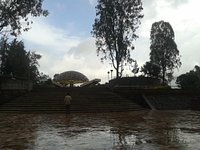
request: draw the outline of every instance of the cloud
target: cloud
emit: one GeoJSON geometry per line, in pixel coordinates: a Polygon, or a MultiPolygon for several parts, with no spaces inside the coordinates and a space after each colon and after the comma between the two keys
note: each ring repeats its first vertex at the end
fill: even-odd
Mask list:
{"type": "MultiPolygon", "coordinates": [[[[66,10],[66,6],[64,1],[58,2],[60,1],[56,2],[55,1],[56,11],[65,11],[66,10]]],[[[56,13],[56,12],[55,11],[55,13],[56,13]]]]}
{"type": "Polygon", "coordinates": [[[61,59],[59,59],[53,67],[52,65],[52,72],[60,73],[64,71],[66,71],[73,70],[78,71],[86,75],[90,80],[95,78],[99,78],[103,80],[103,82],[105,82],[107,77],[107,69],[109,68],[108,64],[102,64],[96,54],[96,51],[95,42],[93,38],[87,38],[78,44],[76,47],[72,47],[69,51],[65,53],[61,59]],[[60,65],[56,65],[56,64],[58,64],[60,65]]]}
{"type": "Polygon", "coordinates": [[[172,0],[166,1],[168,0],[161,0],[157,1],[155,0],[150,1],[144,0],[144,18],[140,27],[138,31],[139,38],[136,42],[136,48],[133,54],[139,63],[145,62],[145,59],[148,60],[149,56],[150,49],[149,51],[150,43],[150,32],[152,24],[157,21],[163,20],[170,23],[175,33],[175,41],[177,44],[180,53],[182,57],[181,58],[182,65],[179,71],[175,70],[175,77],[190,70],[194,67],[194,65],[200,63],[199,41],[200,29],[200,21],[196,14],[200,14],[198,7],[200,3],[195,0],[174,1],[172,0]]]}
{"type": "Polygon", "coordinates": [[[89,2],[92,6],[96,6],[97,2],[97,0],[89,0],[89,2]]]}
{"type": "Polygon", "coordinates": [[[188,3],[188,0],[168,0],[168,1],[172,7],[176,8],[181,5],[188,3]]]}
{"type": "Polygon", "coordinates": [[[67,54],[63,57],[64,58],[57,63],[61,64],[52,68],[53,70],[51,71],[55,72],[62,73],[60,72],[72,70],[78,71],[86,75],[90,80],[96,78],[98,78],[103,79],[106,74],[107,69],[106,68],[102,63],[101,65],[97,58],[83,57],[77,58],[72,55],[67,55],[67,54]]]}
{"type": "Polygon", "coordinates": [[[97,57],[96,52],[95,42],[94,38],[89,37],[83,38],[70,35],[70,31],[65,31],[62,29],[58,29],[51,25],[43,21],[39,20],[35,20],[31,30],[28,32],[23,34],[22,37],[24,39],[26,48],[32,50],[34,50],[38,53],[42,55],[42,57],[39,61],[40,66],[39,69],[40,71],[53,77],[54,74],[72,70],[78,71],[86,75],[89,79],[100,78],[104,83],[107,79],[107,70],[108,66],[101,63],[99,58],[97,57]]]}
{"type": "Polygon", "coordinates": [[[70,31],[65,30],[57,28],[44,22],[39,19],[35,19],[31,29],[29,32],[25,32],[22,36],[22,38],[26,40],[28,42],[36,44],[34,45],[39,45],[43,47],[48,48],[49,51],[64,51],[68,50],[72,47],[77,45],[80,41],[80,38],[75,36],[70,35],[70,31]]]}
{"type": "MultiPolygon", "coordinates": [[[[72,33],[72,28],[64,27],[66,28],[57,28],[42,18],[44,20],[38,19],[34,19],[34,23],[31,30],[28,32],[23,34],[22,37],[24,39],[27,49],[35,50],[42,55],[42,59],[39,61],[40,65],[40,70],[52,77],[54,74],[72,70],[79,71],[89,77],[89,79],[100,78],[105,82],[108,78],[107,73],[111,69],[109,62],[101,63],[99,57],[97,57],[96,51],[95,40],[88,35],[86,36],[78,36],[72,33]]],[[[149,60],[150,46],[150,35],[151,25],[156,21],[164,20],[171,24],[175,33],[175,39],[181,55],[182,66],[179,71],[175,71],[175,76],[188,71],[192,69],[195,65],[200,63],[199,41],[200,37],[200,21],[197,16],[200,12],[199,8],[200,2],[193,0],[180,0],[176,1],[172,0],[150,0],[143,0],[144,8],[144,17],[141,25],[137,31],[139,37],[135,42],[135,49],[132,53],[133,59],[136,59],[139,65],[142,66],[145,62],[149,60]]],[[[96,5],[97,0],[88,0],[92,6],[96,5]]],[[[131,75],[130,71],[126,71],[124,75],[128,74],[131,75]]],[[[56,17],[54,22],[58,22],[56,17]]],[[[73,17],[69,20],[73,21],[73,17]]],[[[70,22],[66,23],[70,25],[70,22]]]]}

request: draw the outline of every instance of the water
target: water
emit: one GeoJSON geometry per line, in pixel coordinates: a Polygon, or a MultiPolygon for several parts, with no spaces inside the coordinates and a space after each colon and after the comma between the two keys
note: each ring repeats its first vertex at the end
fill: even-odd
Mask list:
{"type": "Polygon", "coordinates": [[[139,111],[137,112],[89,114],[72,114],[68,116],[64,114],[12,114],[0,113],[0,149],[5,150],[21,150],[25,149],[36,150],[86,150],[90,149],[99,150],[103,149],[124,150],[134,149],[143,150],[167,150],[171,149],[190,150],[196,150],[200,149],[200,111],[139,111]]]}

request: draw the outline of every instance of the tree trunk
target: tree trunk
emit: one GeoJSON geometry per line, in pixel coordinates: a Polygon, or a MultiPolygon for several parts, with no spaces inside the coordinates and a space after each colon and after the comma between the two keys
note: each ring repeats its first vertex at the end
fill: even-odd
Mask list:
{"type": "Polygon", "coordinates": [[[117,60],[116,72],[116,77],[118,80],[119,76],[119,62],[117,60]]]}
{"type": "Polygon", "coordinates": [[[165,84],[165,74],[166,72],[164,66],[163,68],[162,81],[163,84],[165,84]]]}
{"type": "Polygon", "coordinates": [[[116,69],[116,78],[119,78],[119,73],[117,72],[119,72],[117,67],[116,69]]]}

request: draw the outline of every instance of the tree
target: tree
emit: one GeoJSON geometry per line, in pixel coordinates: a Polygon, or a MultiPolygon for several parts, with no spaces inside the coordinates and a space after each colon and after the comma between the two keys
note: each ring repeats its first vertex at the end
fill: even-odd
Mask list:
{"type": "Polygon", "coordinates": [[[132,66],[131,64],[131,69],[132,67],[131,71],[134,75],[135,77],[136,75],[139,71],[139,68],[137,63],[136,60],[133,64],[132,66]]]}
{"type": "Polygon", "coordinates": [[[9,45],[8,57],[6,61],[6,64],[4,74],[5,75],[7,76],[11,74],[15,77],[20,78],[27,78],[28,74],[29,64],[29,60],[27,56],[27,52],[25,50],[24,43],[21,41],[17,41],[15,38],[9,45]]]}
{"type": "Polygon", "coordinates": [[[3,75],[4,71],[5,73],[6,67],[6,61],[8,57],[9,45],[7,42],[8,39],[4,37],[3,36],[0,40],[0,75],[3,75]]]}
{"type": "Polygon", "coordinates": [[[200,68],[199,66],[195,66],[194,69],[186,73],[181,75],[178,77],[177,78],[176,82],[178,85],[179,86],[182,88],[200,88],[200,68]]]}
{"type": "Polygon", "coordinates": [[[150,50],[151,48],[150,57],[150,62],[157,65],[161,68],[161,74],[162,82],[164,83],[171,80],[173,76],[173,71],[176,67],[178,69],[181,65],[179,51],[176,44],[174,40],[175,38],[173,29],[170,24],[170,23],[162,21],[160,21],[152,24],[152,26],[150,36],[151,43],[150,50]]]}
{"type": "Polygon", "coordinates": [[[97,53],[98,57],[101,53],[102,55],[101,60],[107,60],[107,59],[111,61],[112,65],[116,71],[116,77],[118,78],[122,76],[123,68],[127,63],[133,62],[133,59],[130,58],[130,51],[134,49],[133,40],[139,37],[134,33],[139,26],[140,20],[144,16],[140,13],[143,9],[141,0],[98,0],[98,3],[96,7],[96,18],[93,27],[92,35],[96,38],[97,53]]]}
{"type": "Polygon", "coordinates": [[[35,83],[39,81],[40,79],[40,73],[38,69],[39,65],[38,60],[41,59],[41,55],[36,53],[37,52],[30,52],[30,50],[27,54],[27,55],[29,59],[29,79],[35,82],[35,83]]]}
{"type": "Polygon", "coordinates": [[[48,11],[47,10],[43,10],[42,5],[43,0],[0,0],[0,34],[2,34],[6,32],[8,32],[12,35],[16,36],[21,33],[22,29],[23,31],[27,31],[29,29],[29,25],[33,22],[29,19],[30,16],[35,17],[42,16],[40,15],[46,16],[48,15],[48,11]]]}
{"type": "Polygon", "coordinates": [[[143,72],[145,76],[146,75],[149,77],[157,78],[158,79],[160,75],[161,68],[157,65],[150,62],[146,62],[143,66],[142,68],[141,66],[141,72],[143,72]]]}
{"type": "Polygon", "coordinates": [[[31,80],[35,83],[38,82],[39,78],[40,78],[40,74],[38,70],[38,65],[39,67],[38,61],[41,57],[41,55],[37,54],[34,52],[28,52],[25,50],[24,43],[21,41],[17,41],[16,39],[9,43],[5,39],[1,39],[0,44],[0,51],[1,57],[0,62],[1,62],[0,66],[1,70],[1,76],[7,76],[7,77],[12,75],[14,78],[21,79],[27,79],[31,80]],[[6,50],[5,52],[5,48],[6,46],[6,50]]]}

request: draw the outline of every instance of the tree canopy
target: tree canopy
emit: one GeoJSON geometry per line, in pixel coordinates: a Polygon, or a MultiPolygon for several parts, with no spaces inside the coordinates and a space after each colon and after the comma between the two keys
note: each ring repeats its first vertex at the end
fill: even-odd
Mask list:
{"type": "Polygon", "coordinates": [[[141,72],[143,72],[143,74],[149,77],[155,78],[159,79],[160,77],[159,78],[160,74],[161,68],[157,65],[150,62],[146,62],[143,66],[142,68],[141,66],[141,72]]]}
{"type": "Polygon", "coordinates": [[[195,66],[194,69],[186,73],[181,75],[178,77],[177,78],[176,82],[178,85],[179,86],[182,88],[200,88],[200,68],[199,66],[195,66]]]}
{"type": "Polygon", "coordinates": [[[42,4],[43,0],[0,0],[0,34],[9,33],[12,35],[16,36],[22,32],[20,31],[26,31],[29,29],[29,25],[33,22],[29,19],[31,17],[29,16],[35,17],[42,16],[40,15],[46,16],[48,15],[48,11],[43,9],[42,6],[42,4]]]}
{"type": "Polygon", "coordinates": [[[123,68],[127,63],[132,63],[135,61],[131,57],[130,51],[134,49],[133,40],[139,37],[135,33],[140,24],[140,20],[144,16],[140,13],[143,9],[141,0],[98,0],[98,3],[96,7],[96,18],[93,27],[92,35],[96,38],[97,54],[102,56],[101,59],[102,61],[107,60],[111,61],[112,65],[116,71],[116,77],[118,78],[122,76],[123,68]]]}
{"type": "Polygon", "coordinates": [[[176,67],[178,69],[181,65],[179,51],[175,42],[175,37],[173,29],[169,22],[160,21],[152,24],[152,26],[150,36],[151,43],[150,50],[151,48],[150,57],[150,62],[160,67],[161,70],[160,71],[162,82],[165,83],[169,81],[173,78],[173,71],[176,67]]]}
{"type": "Polygon", "coordinates": [[[39,78],[40,74],[38,70],[38,65],[39,67],[38,61],[41,57],[41,55],[37,54],[34,52],[28,52],[25,50],[24,43],[21,41],[17,41],[16,39],[9,43],[6,38],[2,38],[0,42],[0,75],[6,77],[12,77],[20,79],[29,79],[36,83],[39,78]]]}

